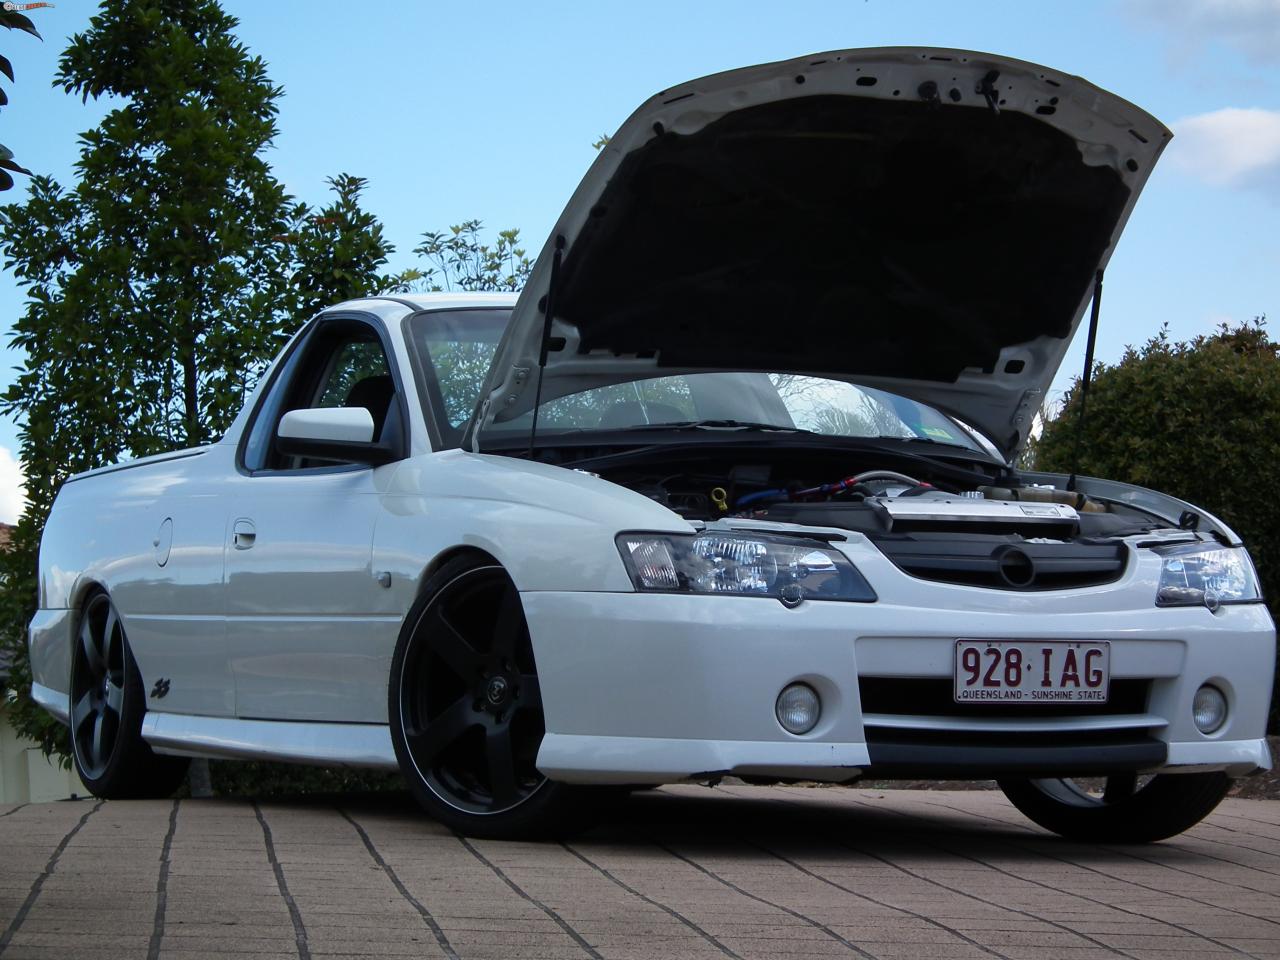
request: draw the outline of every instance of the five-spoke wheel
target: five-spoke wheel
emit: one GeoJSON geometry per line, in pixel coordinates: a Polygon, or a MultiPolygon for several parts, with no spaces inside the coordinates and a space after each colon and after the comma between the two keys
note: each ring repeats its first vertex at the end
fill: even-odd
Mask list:
{"type": "Polygon", "coordinates": [[[122,621],[106,592],[93,592],[81,611],[74,649],[70,693],[70,733],[74,762],[81,780],[93,794],[108,798],[169,796],[183,780],[189,762],[184,759],[156,756],[141,737],[141,722],[146,709],[140,674],[131,654],[122,621]]]}
{"type": "Polygon", "coordinates": [[[433,815],[457,829],[473,834],[504,836],[533,832],[549,824],[568,801],[569,788],[549,781],[535,767],[544,729],[541,691],[520,597],[504,568],[478,557],[450,561],[433,577],[407,619],[392,667],[389,701],[392,734],[400,765],[416,797],[433,815]]]}
{"type": "Polygon", "coordinates": [[[125,680],[123,627],[106,594],[96,594],[84,610],[77,637],[78,651],[72,678],[70,724],[76,755],[82,772],[95,780],[101,777],[112,755],[121,727],[125,680]]]}

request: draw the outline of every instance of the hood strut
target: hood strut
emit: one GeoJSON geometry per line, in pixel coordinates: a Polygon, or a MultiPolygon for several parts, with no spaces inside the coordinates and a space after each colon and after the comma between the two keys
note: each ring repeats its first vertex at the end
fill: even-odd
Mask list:
{"type": "Polygon", "coordinates": [[[555,299],[563,253],[566,243],[564,235],[556,235],[553,258],[547,290],[542,303],[544,320],[539,350],[539,357],[537,378],[529,439],[529,460],[535,459],[535,443],[543,381],[543,376],[548,357],[550,334],[554,315],[555,299]]]}
{"type": "Polygon", "coordinates": [[[1103,270],[1096,271],[1093,291],[1084,365],[1080,386],[1080,403],[1076,418],[1073,455],[1072,456],[1072,470],[1067,483],[1067,490],[1074,491],[1076,486],[1076,476],[1079,469],[1084,427],[1086,422],[1086,410],[1088,389],[1090,384],[1098,324],[1103,283],[1103,270]]]}

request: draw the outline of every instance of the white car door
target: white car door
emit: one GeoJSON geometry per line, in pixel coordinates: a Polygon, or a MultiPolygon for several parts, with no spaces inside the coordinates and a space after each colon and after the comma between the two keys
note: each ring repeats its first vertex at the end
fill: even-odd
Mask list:
{"type": "Polygon", "coordinates": [[[380,506],[379,495],[398,465],[325,464],[280,454],[274,442],[277,423],[284,412],[305,407],[366,406],[375,421],[375,436],[404,448],[402,399],[378,328],[366,319],[346,316],[323,319],[292,351],[264,396],[246,432],[230,493],[224,554],[228,652],[236,687],[236,715],[243,718],[375,722],[386,721],[385,689],[400,618],[388,615],[384,589],[371,570],[373,530],[380,506]]]}
{"type": "Polygon", "coordinates": [[[227,469],[226,452],[214,446],[198,452],[179,453],[143,469],[122,468],[114,475],[116,498],[102,500],[97,508],[101,513],[83,534],[118,551],[129,543],[129,555],[115,562],[112,599],[124,623],[130,648],[141,671],[149,711],[229,717],[234,711],[234,689],[225,648],[223,542],[226,524],[222,480],[227,469]]]}

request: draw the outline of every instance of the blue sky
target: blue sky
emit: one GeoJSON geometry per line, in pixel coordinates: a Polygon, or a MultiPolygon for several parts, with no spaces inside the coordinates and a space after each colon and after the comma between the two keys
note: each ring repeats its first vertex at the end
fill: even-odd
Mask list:
{"type": "MultiPolygon", "coordinates": [[[[476,217],[492,228],[518,227],[534,252],[593,157],[592,141],[613,129],[648,95],[683,80],[737,66],[849,46],[932,45],[994,51],[1081,75],[1143,107],[1172,127],[1177,136],[1147,187],[1109,269],[1097,355],[1114,361],[1127,343],[1141,343],[1167,320],[1175,337],[1190,337],[1219,323],[1276,311],[1280,237],[1274,226],[1280,192],[1280,0],[1115,0],[1111,2],[970,4],[852,0],[840,2],[561,3],[309,2],[226,0],[242,41],[267,60],[273,80],[284,87],[278,138],[269,160],[290,191],[311,203],[324,201],[326,177],[345,171],[370,179],[366,201],[398,248],[393,266],[409,265],[419,234],[476,217]]],[[[45,42],[15,32],[1,38],[18,76],[2,114],[3,141],[26,166],[71,183],[79,133],[93,126],[105,109],[50,87],[65,37],[84,29],[96,6],[81,0],[56,0],[56,7],[29,12],[45,42]]],[[[16,510],[15,425],[0,421],[0,518],[11,521],[16,510]]],[[[23,293],[10,274],[0,274],[0,330],[7,330],[22,307],[23,293]]],[[[1076,342],[1057,384],[1062,388],[1080,365],[1083,345],[1076,342]]],[[[9,383],[17,356],[0,352],[0,384],[9,383]]],[[[5,199],[21,199],[21,182],[5,199]]]]}

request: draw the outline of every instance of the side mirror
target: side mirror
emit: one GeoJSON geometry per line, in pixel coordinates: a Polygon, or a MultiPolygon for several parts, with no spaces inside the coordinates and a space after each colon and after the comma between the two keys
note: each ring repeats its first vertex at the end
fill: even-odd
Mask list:
{"type": "Polygon", "coordinates": [[[385,464],[398,458],[391,445],[374,442],[374,423],[370,412],[363,407],[297,409],[285,413],[279,422],[276,434],[276,448],[285,455],[343,463],[385,464]]]}

